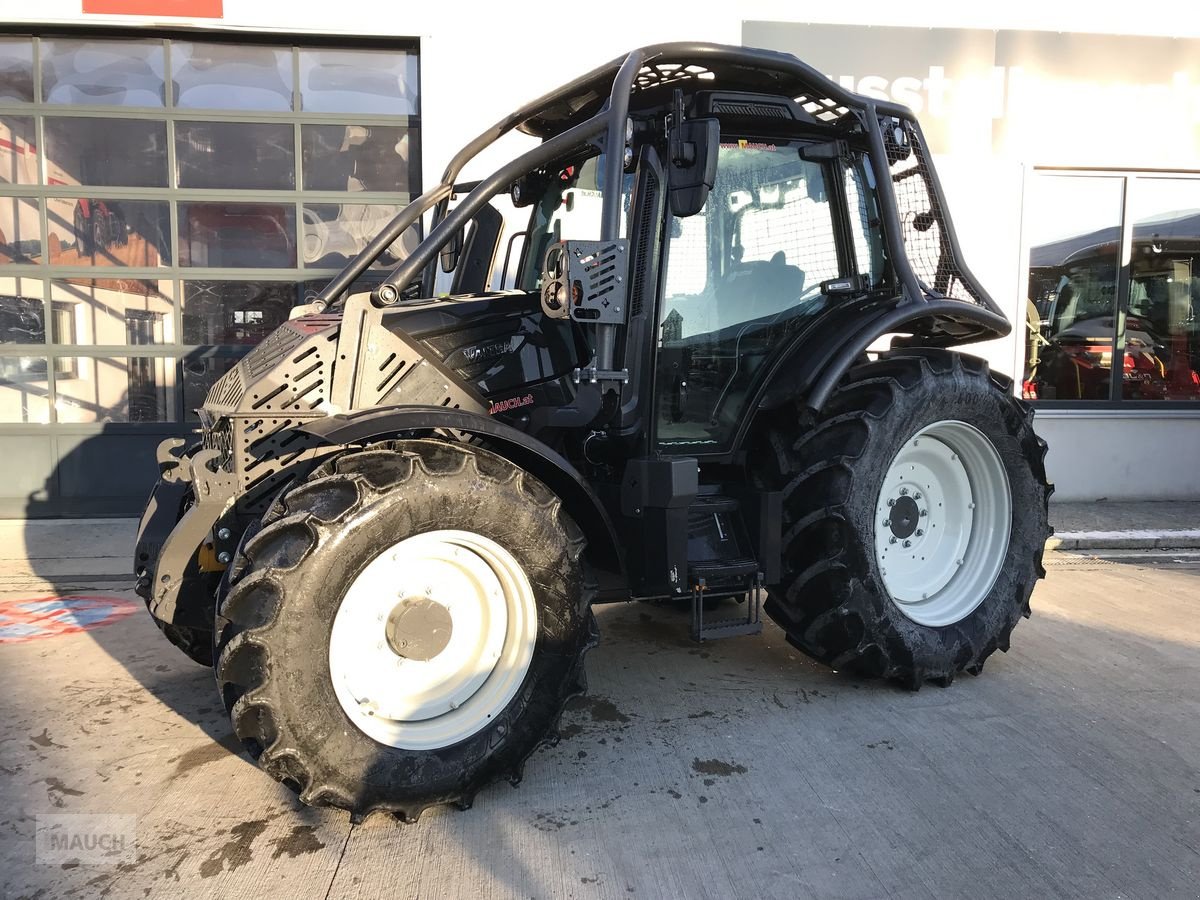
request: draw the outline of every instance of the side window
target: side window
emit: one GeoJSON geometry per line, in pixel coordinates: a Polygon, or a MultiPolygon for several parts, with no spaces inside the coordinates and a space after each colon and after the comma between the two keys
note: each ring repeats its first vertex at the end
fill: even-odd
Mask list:
{"type": "Polygon", "coordinates": [[[859,156],[853,164],[846,167],[844,174],[844,185],[847,201],[849,222],[853,241],[858,273],[869,275],[871,286],[876,287],[882,286],[885,270],[881,215],[878,208],[873,178],[865,157],[859,156]]]}

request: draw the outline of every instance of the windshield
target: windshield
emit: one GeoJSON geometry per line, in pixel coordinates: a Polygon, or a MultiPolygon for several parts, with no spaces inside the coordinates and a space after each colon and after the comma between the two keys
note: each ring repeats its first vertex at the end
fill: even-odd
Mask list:
{"type": "Polygon", "coordinates": [[[824,281],[865,274],[864,286],[877,287],[884,277],[882,242],[873,186],[867,179],[861,159],[810,161],[800,157],[797,144],[736,140],[721,143],[716,183],[701,214],[683,219],[669,219],[669,240],[660,318],[657,385],[657,437],[659,445],[694,452],[718,451],[731,440],[749,393],[756,387],[765,362],[790,336],[836,301],[821,288],[824,281]]]}

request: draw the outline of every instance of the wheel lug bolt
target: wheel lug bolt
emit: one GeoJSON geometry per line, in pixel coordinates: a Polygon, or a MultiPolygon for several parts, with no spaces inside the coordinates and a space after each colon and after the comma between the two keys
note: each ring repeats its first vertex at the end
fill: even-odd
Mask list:
{"type": "Polygon", "coordinates": [[[889,498],[886,504],[890,507],[894,506],[896,502],[894,498],[889,498]]]}
{"type": "Polygon", "coordinates": [[[922,517],[926,517],[927,515],[927,510],[921,510],[920,512],[920,516],[922,517]]]}
{"type": "Polygon", "coordinates": [[[903,548],[907,548],[911,547],[911,541],[909,540],[905,540],[903,544],[903,548]]]}
{"type": "Polygon", "coordinates": [[[917,537],[921,537],[924,533],[922,529],[917,529],[915,533],[917,537]]]}
{"type": "Polygon", "coordinates": [[[921,500],[923,495],[919,492],[915,492],[912,497],[916,500],[921,500]]]}
{"type": "Polygon", "coordinates": [[[893,536],[889,538],[889,543],[894,545],[897,541],[897,537],[893,536]]]}
{"type": "Polygon", "coordinates": [[[901,496],[906,496],[908,493],[908,489],[904,487],[901,487],[899,492],[901,496]]]}

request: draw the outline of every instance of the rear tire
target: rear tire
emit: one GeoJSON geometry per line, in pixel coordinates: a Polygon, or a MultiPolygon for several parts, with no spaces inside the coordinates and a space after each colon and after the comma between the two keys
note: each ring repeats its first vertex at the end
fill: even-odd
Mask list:
{"type": "Polygon", "coordinates": [[[217,679],[236,733],[264,770],[296,791],[304,803],[345,808],[357,816],[386,810],[412,822],[429,806],[447,803],[468,807],[478,789],[498,779],[519,780],[524,761],[554,730],[566,700],[584,689],[583,656],[595,642],[595,625],[581,561],[585,538],[541,481],[486,450],[442,441],[410,439],[348,451],[324,463],[309,478],[284,492],[263,519],[262,529],[246,542],[218,607],[217,679]]]}
{"type": "Polygon", "coordinates": [[[1043,577],[1042,552],[1049,533],[1048,500],[1053,488],[1045,481],[1045,443],[1033,432],[1031,407],[1011,395],[1011,382],[990,373],[985,361],[945,350],[904,350],[852,369],[815,422],[806,423],[796,407],[772,413],[755,458],[759,484],[784,493],[782,578],[769,588],[765,608],[797,648],[831,667],[891,679],[917,690],[926,680],[947,686],[960,671],[978,674],[995,649],[1007,651],[1015,624],[1030,613],[1029,599],[1038,578],[1043,577]]]}

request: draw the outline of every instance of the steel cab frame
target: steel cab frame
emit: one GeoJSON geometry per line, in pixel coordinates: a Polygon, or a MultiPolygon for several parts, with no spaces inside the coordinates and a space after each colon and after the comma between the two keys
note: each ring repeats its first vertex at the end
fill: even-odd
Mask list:
{"type": "MultiPolygon", "coordinates": [[[[677,42],[646,46],[612,61],[523,106],[477,136],[453,157],[439,182],[405,207],[320,293],[313,304],[319,310],[339,303],[353,282],[407,229],[433,209],[432,230],[411,255],[394,267],[370,297],[377,308],[401,303],[401,290],[435,264],[440,252],[495,195],[507,189],[518,177],[590,142],[603,147],[604,169],[600,240],[620,239],[621,193],[611,187],[621,185],[631,96],[658,93],[675,88],[750,91],[789,97],[821,124],[856,128],[867,137],[888,255],[900,289],[894,309],[866,335],[857,335],[845,352],[859,354],[876,337],[918,320],[927,324],[921,343],[945,346],[1007,335],[1012,328],[1000,309],[967,268],[949,216],[942,186],[928,159],[924,137],[913,113],[905,106],[852,93],[790,54],[718,44],[677,42]],[[469,160],[514,128],[544,141],[476,184],[451,212],[447,209],[458,176],[469,160]],[[917,182],[926,195],[927,213],[901,209],[897,189],[917,182]],[[918,267],[910,260],[909,246],[922,236],[936,243],[933,260],[927,247],[917,249],[918,267]]],[[[842,372],[835,366],[828,377],[813,385],[809,405],[818,409],[842,372]]]]}

